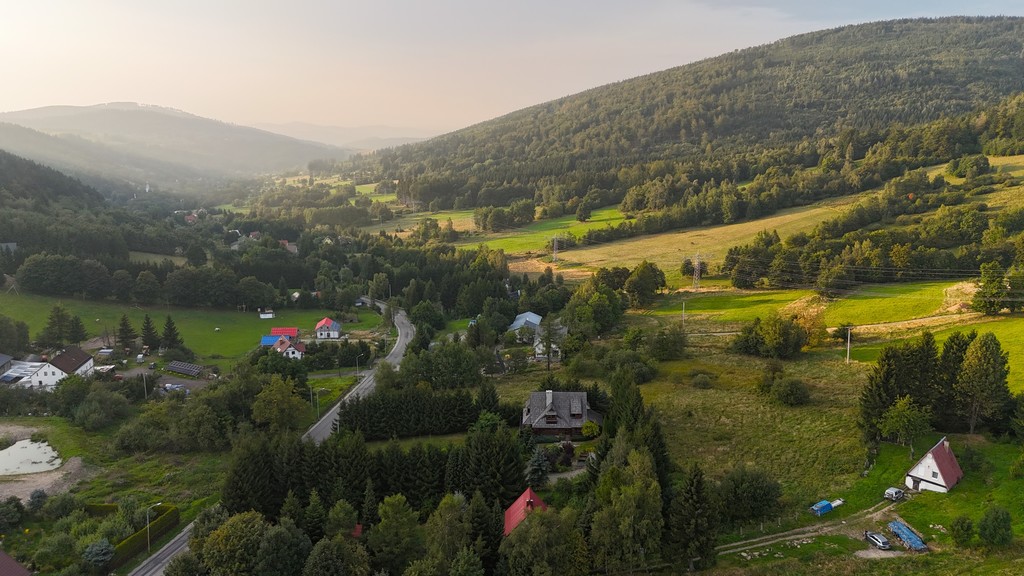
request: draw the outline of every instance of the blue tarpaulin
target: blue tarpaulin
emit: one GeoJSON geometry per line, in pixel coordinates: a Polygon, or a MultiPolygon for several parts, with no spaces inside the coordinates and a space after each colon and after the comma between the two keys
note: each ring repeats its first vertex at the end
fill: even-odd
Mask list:
{"type": "Polygon", "coordinates": [[[923,551],[928,549],[919,536],[905,524],[899,521],[891,521],[888,526],[895,536],[900,540],[910,549],[914,551],[923,551]]]}

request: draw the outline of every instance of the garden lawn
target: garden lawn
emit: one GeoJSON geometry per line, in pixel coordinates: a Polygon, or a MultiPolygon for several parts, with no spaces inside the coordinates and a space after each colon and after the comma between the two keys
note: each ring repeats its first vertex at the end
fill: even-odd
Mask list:
{"type": "Polygon", "coordinates": [[[945,289],[953,285],[953,281],[932,281],[924,282],[863,285],[848,295],[832,302],[827,307],[824,318],[827,326],[837,326],[847,323],[856,325],[903,321],[944,313],[941,309],[945,296],[945,289]]]}

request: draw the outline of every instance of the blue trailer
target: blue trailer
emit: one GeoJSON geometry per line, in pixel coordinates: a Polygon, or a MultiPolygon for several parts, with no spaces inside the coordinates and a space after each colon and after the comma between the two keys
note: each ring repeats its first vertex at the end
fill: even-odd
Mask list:
{"type": "Polygon", "coordinates": [[[821,500],[823,501],[818,502],[810,507],[810,512],[819,517],[831,511],[833,507],[830,501],[826,500],[821,500]]]}
{"type": "Polygon", "coordinates": [[[927,547],[919,536],[907,525],[899,521],[894,521],[889,522],[888,526],[892,533],[912,551],[926,551],[927,547]]]}

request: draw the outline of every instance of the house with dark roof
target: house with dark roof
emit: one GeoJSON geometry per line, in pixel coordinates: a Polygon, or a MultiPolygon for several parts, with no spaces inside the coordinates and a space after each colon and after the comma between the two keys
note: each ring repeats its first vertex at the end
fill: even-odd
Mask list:
{"type": "Polygon", "coordinates": [[[582,436],[582,427],[587,421],[592,421],[599,425],[603,424],[603,416],[590,408],[586,392],[567,392],[547,390],[542,392],[532,392],[523,410],[522,417],[522,426],[529,426],[534,434],[556,436],[582,436]]]}
{"type": "Polygon", "coordinates": [[[315,329],[316,337],[319,339],[336,339],[340,338],[342,329],[340,323],[330,318],[326,317],[316,324],[315,329]]]}
{"type": "Polygon", "coordinates": [[[49,362],[55,367],[68,375],[76,374],[85,377],[90,376],[94,369],[94,359],[90,354],[75,346],[69,346],[63,350],[49,362]]]}
{"type": "Polygon", "coordinates": [[[525,520],[528,514],[537,509],[543,510],[547,510],[548,506],[544,502],[529,486],[504,512],[504,529],[503,534],[507,537],[521,522],[525,520]]]}
{"type": "Polygon", "coordinates": [[[278,340],[272,347],[275,351],[290,359],[301,359],[305,351],[304,343],[296,340],[292,340],[284,336],[280,336],[278,340]]]}
{"type": "Polygon", "coordinates": [[[8,555],[0,548],[0,576],[30,576],[31,572],[8,555]]]}
{"type": "Polygon", "coordinates": [[[913,490],[924,490],[945,493],[954,487],[963,476],[963,472],[945,436],[939,442],[924,455],[906,474],[905,483],[907,487],[913,490]]]}

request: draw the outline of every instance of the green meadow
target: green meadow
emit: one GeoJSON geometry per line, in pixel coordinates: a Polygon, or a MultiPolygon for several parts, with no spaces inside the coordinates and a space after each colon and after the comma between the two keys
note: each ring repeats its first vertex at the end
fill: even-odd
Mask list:
{"type": "Polygon", "coordinates": [[[815,293],[811,290],[780,290],[746,291],[731,290],[719,292],[692,292],[684,290],[667,296],[659,300],[651,312],[657,316],[682,316],[684,302],[686,315],[707,315],[712,321],[751,321],[758,317],[764,318],[772,312],[779,312],[780,309],[815,293]]]}
{"type": "Polygon", "coordinates": [[[857,325],[904,321],[944,313],[941,309],[945,298],[945,290],[953,285],[953,281],[932,281],[926,282],[866,285],[859,287],[847,295],[829,303],[825,313],[825,321],[827,326],[837,326],[848,323],[857,325]]]}
{"type": "MultiPolygon", "coordinates": [[[[172,317],[186,345],[198,355],[203,363],[217,364],[227,368],[258,345],[260,337],[276,326],[295,326],[309,335],[318,321],[331,312],[322,310],[277,309],[275,319],[261,320],[256,312],[247,312],[205,309],[189,309],[164,306],[134,306],[116,303],[73,299],[58,299],[36,295],[9,293],[0,293],[0,313],[27,323],[33,337],[45,327],[51,308],[60,303],[72,314],[82,319],[90,338],[108,336],[113,342],[122,313],[127,315],[136,331],[140,331],[144,316],[148,313],[160,332],[168,314],[172,317]]],[[[359,323],[343,324],[344,331],[371,329],[379,323],[380,316],[373,311],[359,310],[359,323]]]]}
{"type": "Polygon", "coordinates": [[[459,242],[459,245],[470,246],[484,244],[493,249],[501,249],[510,254],[517,254],[546,252],[548,244],[555,235],[570,233],[577,237],[588,230],[614,226],[626,219],[616,206],[593,210],[590,220],[583,222],[576,221],[575,215],[565,215],[558,218],[539,220],[515,230],[483,234],[474,234],[459,242]]]}

